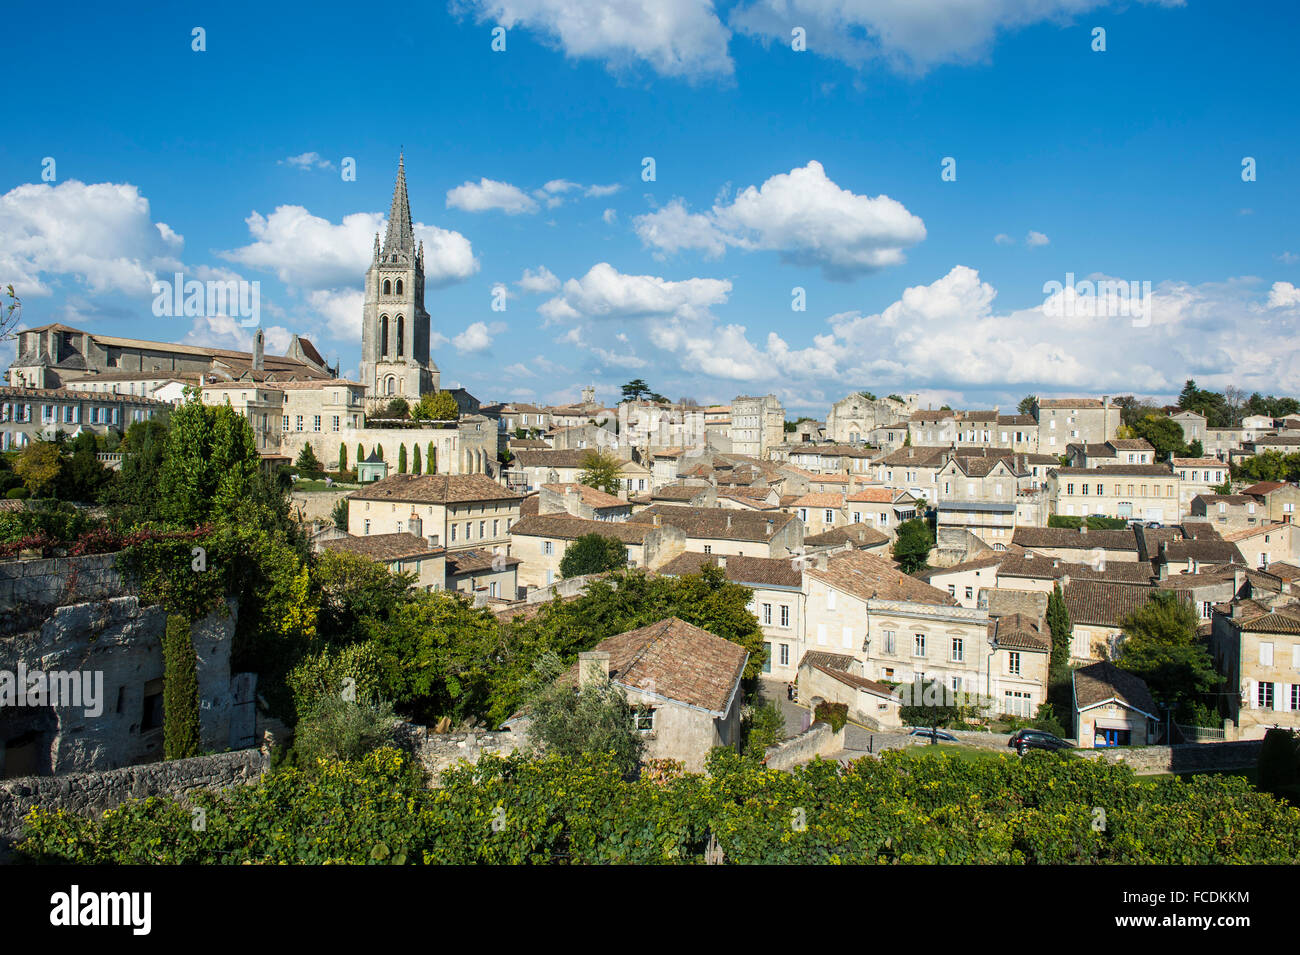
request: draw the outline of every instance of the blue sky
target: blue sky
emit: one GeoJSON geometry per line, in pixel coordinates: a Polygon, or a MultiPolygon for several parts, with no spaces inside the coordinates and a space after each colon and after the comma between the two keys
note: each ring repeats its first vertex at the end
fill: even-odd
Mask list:
{"type": "Polygon", "coordinates": [[[1014,404],[1023,394],[1175,394],[1189,375],[1203,385],[1300,394],[1297,104],[1291,67],[1300,18],[1294,3],[1055,0],[628,0],[574,4],[553,0],[368,5],[364,4],[154,4],[123,14],[97,6],[66,10],[56,31],[43,4],[10,4],[4,145],[0,146],[0,281],[17,285],[27,326],[56,321],[110,334],[247,348],[249,330],[227,317],[157,318],[151,309],[154,278],[238,278],[261,281],[262,317],[273,350],[297,331],[356,374],[363,272],[389,204],[398,152],[404,148],[413,212],[432,262],[427,303],[444,384],[460,383],[485,400],[569,401],[589,382],[608,400],[633,376],[672,397],[727,401],[736,394],[775,392],[792,411],[818,414],[849,390],[920,393],[925,401],[979,407],[1014,404]],[[1047,307],[1044,285],[1071,275],[1151,284],[1147,318],[1047,307]],[[504,53],[491,50],[494,26],[506,26],[504,53]],[[496,284],[508,287],[505,311],[492,310],[496,284]],[[807,50],[791,50],[791,28],[803,27],[807,50]],[[643,157],[655,158],[655,181],[642,180],[643,157]],[[955,159],[956,181],[941,179],[944,157],[955,159]],[[1243,158],[1255,159],[1256,180],[1242,181],[1243,158]],[[340,176],[344,157],[355,159],[356,181],[340,176]],[[193,51],[192,28],[205,30],[205,51],[193,51]],[[807,310],[792,311],[793,289],[803,289],[807,310]],[[1096,27],[1105,29],[1105,52],[1092,50],[1096,27]]]}

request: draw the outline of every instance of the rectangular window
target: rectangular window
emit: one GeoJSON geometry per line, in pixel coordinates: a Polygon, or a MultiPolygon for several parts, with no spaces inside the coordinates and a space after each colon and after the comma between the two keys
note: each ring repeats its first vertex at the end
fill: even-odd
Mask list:
{"type": "Polygon", "coordinates": [[[1017,651],[1012,651],[1007,654],[1008,673],[1014,675],[1021,675],[1021,654],[1017,651]]]}
{"type": "Polygon", "coordinates": [[[969,586],[965,588],[965,598],[969,600],[969,599],[973,599],[973,587],[969,586]]]}
{"type": "Polygon", "coordinates": [[[282,429],[285,433],[289,431],[290,423],[290,418],[288,415],[284,415],[282,421],[282,429]]]}
{"type": "Polygon", "coordinates": [[[789,645],[784,643],[779,645],[779,661],[781,666],[788,666],[790,661],[789,645]]]}
{"type": "Polygon", "coordinates": [[[962,637],[952,637],[952,653],[951,658],[952,662],[964,662],[964,646],[962,637]]]}
{"type": "Polygon", "coordinates": [[[825,645],[826,641],[826,628],[825,624],[817,624],[817,641],[819,645],[825,645]]]}
{"type": "Polygon", "coordinates": [[[832,589],[828,589],[827,594],[827,609],[832,611],[836,609],[836,591],[832,589]]]}
{"type": "Polygon", "coordinates": [[[336,415],[332,417],[332,430],[336,432],[340,430],[340,417],[336,415]]]}
{"type": "Polygon", "coordinates": [[[369,519],[364,519],[364,534],[368,535],[370,532],[370,525],[371,523],[369,519]]]}
{"type": "MultiPolygon", "coordinates": [[[[543,542],[543,551],[544,555],[553,555],[554,551],[554,543],[548,540],[543,542]]],[[[454,540],[454,533],[453,538],[454,540]]]]}
{"type": "Polygon", "coordinates": [[[1261,642],[1259,645],[1259,663],[1264,666],[1272,666],[1274,656],[1273,652],[1274,646],[1272,642],[1261,642]]]}
{"type": "Polygon", "coordinates": [[[922,657],[926,656],[926,648],[925,644],[926,638],[924,634],[914,634],[914,647],[913,656],[922,657]]]}
{"type": "Polygon", "coordinates": [[[300,432],[303,431],[303,415],[296,415],[296,430],[300,432]]]}
{"type": "Polygon", "coordinates": [[[479,521],[479,529],[480,541],[486,536],[486,521],[479,521]]]}
{"type": "MultiPolygon", "coordinates": [[[[448,524],[449,532],[449,542],[455,542],[457,539],[457,528],[455,524],[448,524]]],[[[551,542],[546,542],[545,547],[549,548],[551,542]]],[[[546,549],[545,553],[550,553],[550,551],[546,549]]]]}
{"type": "Polygon", "coordinates": [[[764,625],[770,625],[772,622],[772,606],[769,602],[762,605],[762,616],[764,625]]]}
{"type": "Polygon", "coordinates": [[[885,653],[892,655],[896,655],[896,636],[895,631],[891,630],[884,631],[885,653]]]}
{"type": "Polygon", "coordinates": [[[789,605],[781,605],[780,610],[780,627],[789,627],[789,605]]]}
{"type": "Polygon", "coordinates": [[[321,430],[321,415],[313,415],[313,431],[318,432],[321,430]]]}
{"type": "Polygon", "coordinates": [[[824,523],[833,524],[834,520],[834,512],[830,509],[826,509],[824,512],[824,523]]]}
{"type": "Polygon", "coordinates": [[[1257,685],[1256,703],[1257,708],[1264,709],[1273,709],[1274,703],[1274,684],[1270,682],[1262,682],[1257,685]]]}

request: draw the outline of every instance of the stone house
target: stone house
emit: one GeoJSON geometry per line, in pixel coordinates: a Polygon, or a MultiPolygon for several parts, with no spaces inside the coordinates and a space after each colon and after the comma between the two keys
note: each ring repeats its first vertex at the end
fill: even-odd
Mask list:
{"type": "Polygon", "coordinates": [[[1175,456],[1171,460],[1172,469],[1178,475],[1180,483],[1180,512],[1185,515],[1190,513],[1192,499],[1198,495],[1214,493],[1214,488],[1224,483],[1229,477],[1229,469],[1225,463],[1213,457],[1189,458],[1175,456]]]}
{"type": "Polygon", "coordinates": [[[1153,591],[1151,587],[1135,586],[1131,584],[1096,580],[1074,580],[1067,578],[1062,580],[1062,592],[1071,623],[1071,663],[1082,663],[1113,658],[1119,646],[1122,630],[1120,623],[1126,615],[1147,603],[1153,591]]]}
{"type": "Polygon", "coordinates": [[[763,676],[788,682],[795,678],[799,661],[804,651],[803,602],[801,562],[796,560],[703,554],[698,552],[685,552],[659,568],[658,573],[668,576],[680,576],[697,573],[704,564],[719,566],[730,581],[749,588],[754,592],[749,606],[764,633],[767,657],[763,670],[763,676]]]}
{"type": "Polygon", "coordinates": [[[995,712],[1018,717],[1033,717],[1041,703],[1045,702],[1050,664],[1051,634],[1041,622],[1019,612],[990,619],[987,626],[988,660],[986,693],[990,698],[995,712]]]}
{"type": "Polygon", "coordinates": [[[794,515],[777,512],[753,512],[728,508],[703,508],[656,504],[634,514],[628,524],[643,523],[669,525],[679,528],[685,535],[685,550],[713,554],[758,557],[786,557],[799,553],[803,545],[803,525],[794,515]]]}
{"type": "Polygon", "coordinates": [[[889,535],[891,539],[896,535],[898,525],[917,516],[918,511],[916,498],[909,491],[883,487],[874,486],[862,488],[849,494],[844,501],[850,524],[866,524],[889,535]]]}
{"type": "Polygon", "coordinates": [[[876,399],[872,399],[861,393],[853,393],[833,403],[826,417],[825,433],[831,440],[839,443],[856,444],[867,442],[871,432],[906,420],[916,409],[918,397],[914,394],[876,399]]]}
{"type": "Polygon", "coordinates": [[[1147,465],[1156,463],[1154,447],[1144,439],[1120,439],[1116,438],[1099,444],[1071,444],[1067,446],[1066,453],[1069,466],[1089,468],[1103,466],[1130,464],[1143,464],[1147,465]]]}
{"type": "Polygon", "coordinates": [[[460,592],[477,600],[499,598],[514,601],[518,596],[518,568],[522,562],[520,558],[490,551],[474,549],[457,551],[447,555],[445,563],[446,590],[460,592]]]}
{"type": "Polygon", "coordinates": [[[652,491],[649,497],[650,502],[697,507],[714,507],[719,506],[717,502],[718,492],[717,488],[699,479],[689,479],[688,481],[663,485],[652,491]]]}
{"type": "Polygon", "coordinates": [[[1192,411],[1182,410],[1170,416],[1171,420],[1180,426],[1183,434],[1183,443],[1189,445],[1194,441],[1198,440],[1202,442],[1203,448],[1207,437],[1207,418],[1202,414],[1192,411]]]}
{"type": "Polygon", "coordinates": [[[1211,634],[1211,649],[1217,668],[1224,676],[1229,692],[1222,698],[1226,717],[1234,722],[1241,739],[1260,739],[1273,726],[1300,730],[1300,606],[1294,603],[1270,609],[1248,599],[1232,602],[1227,612],[1215,611],[1211,634]]]}
{"type": "Polygon", "coordinates": [[[540,487],[538,498],[538,514],[565,513],[591,520],[606,521],[625,521],[631,516],[632,504],[598,489],[575,483],[562,484],[545,484],[540,487]]]}
{"type": "Polygon", "coordinates": [[[1296,519],[1297,511],[1300,510],[1300,486],[1281,482],[1259,482],[1243,489],[1241,493],[1254,498],[1263,505],[1265,512],[1264,516],[1266,521],[1272,523],[1293,523],[1296,519]]]}
{"type": "Polygon", "coordinates": [[[1133,529],[1115,530],[1089,530],[1085,524],[1077,529],[1046,527],[1019,527],[1013,537],[1013,544],[1035,556],[1056,557],[1068,562],[1086,563],[1142,560],[1138,538],[1133,529]]]}
{"type": "Polygon", "coordinates": [[[1194,496],[1189,503],[1188,519],[1205,521],[1221,533],[1243,530],[1260,526],[1264,518],[1264,510],[1255,498],[1242,494],[1216,494],[1202,493],[1194,496]]]}
{"type": "Polygon", "coordinates": [[[1291,562],[1300,557],[1300,538],[1295,535],[1296,524],[1267,524],[1261,527],[1226,533],[1222,536],[1225,541],[1235,546],[1246,566],[1265,570],[1277,562],[1291,562]]]}
{"type": "Polygon", "coordinates": [[[1090,748],[1148,745],[1154,743],[1160,718],[1145,681],[1107,661],[1101,661],[1076,668],[1072,673],[1073,720],[1072,730],[1079,747],[1090,748]]]}
{"type": "Polygon", "coordinates": [[[579,483],[581,475],[585,469],[585,459],[590,452],[586,450],[520,450],[515,455],[514,460],[506,467],[507,484],[522,491],[532,491],[544,484],[560,484],[579,483]]]}
{"type": "Polygon", "coordinates": [[[1068,444],[1100,444],[1116,437],[1121,422],[1120,407],[1110,401],[1108,395],[1099,400],[1087,398],[1055,399],[1042,399],[1035,402],[1034,415],[1038,425],[1038,451],[1055,454],[1063,454],[1068,444]]]}
{"type": "Polygon", "coordinates": [[[849,523],[849,518],[844,506],[844,495],[835,493],[810,493],[796,498],[791,504],[783,508],[788,513],[794,514],[804,524],[804,535],[814,535],[823,533],[849,523]]]}
{"type": "Polygon", "coordinates": [[[632,521],[610,522],[589,520],[564,514],[537,514],[519,519],[511,528],[509,553],[521,560],[517,574],[518,586],[527,590],[549,586],[561,578],[560,565],[570,543],[588,534],[594,533],[621,541],[627,548],[628,565],[654,570],[686,549],[687,538],[681,530],[670,525],[632,521]]]}
{"type": "Polygon", "coordinates": [[[911,445],[900,448],[874,463],[876,483],[892,489],[908,491],[914,498],[934,502],[938,495],[938,473],[948,461],[949,447],[911,445]]]}
{"type": "Polygon", "coordinates": [[[985,692],[990,649],[988,638],[989,615],[983,610],[962,608],[951,595],[898,571],[890,561],[874,555],[853,551],[829,557],[820,556],[804,568],[806,646],[811,650],[851,655],[862,664],[862,676],[890,684],[940,681],[946,689],[973,694],[985,692]]]}
{"type": "Polygon", "coordinates": [[[732,401],[730,419],[731,452],[764,459],[768,450],[784,442],[785,410],[776,397],[770,394],[762,397],[738,396],[732,401]]]}
{"type": "Polygon", "coordinates": [[[1181,484],[1177,474],[1167,465],[1117,465],[1092,468],[1060,467],[1047,478],[1052,513],[1065,516],[1082,516],[1099,515],[1117,518],[1133,518],[1176,525],[1181,519],[1181,484]]]}
{"type": "Polygon", "coordinates": [[[103,435],[111,431],[125,432],[134,423],[150,419],[169,407],[167,403],[144,397],[54,388],[36,388],[5,386],[0,388],[0,450],[19,449],[36,440],[52,440],[59,430],[72,437],[83,431],[103,435]]]}
{"type": "Polygon", "coordinates": [[[635,717],[637,728],[646,738],[645,758],[680,760],[687,772],[701,772],[709,752],[718,746],[738,748],[740,744],[740,683],[749,655],[742,647],[672,616],[656,623],[602,640],[592,651],[580,653],[579,661],[569,678],[584,683],[589,679],[607,677],[639,709],[635,717]]]}
{"type": "Polygon", "coordinates": [[[814,651],[808,651],[801,659],[797,673],[798,699],[803,703],[814,708],[821,702],[842,703],[847,706],[849,720],[874,730],[900,729],[902,725],[901,714],[902,700],[898,692],[886,685],[866,678],[860,674],[861,664],[851,655],[814,651]]]}
{"type": "Polygon", "coordinates": [[[979,593],[982,588],[997,586],[999,567],[1010,555],[997,553],[943,568],[933,568],[914,574],[916,578],[939,590],[944,590],[963,607],[970,609],[979,609],[979,593]]]}
{"type": "Polygon", "coordinates": [[[383,564],[393,573],[412,573],[416,578],[411,587],[428,592],[445,589],[446,584],[445,549],[432,544],[417,532],[420,528],[420,518],[416,515],[413,529],[405,532],[342,537],[322,541],[322,548],[326,550],[352,553],[383,564]]]}
{"type": "Polygon", "coordinates": [[[959,454],[952,457],[938,472],[938,496],[935,502],[939,548],[965,550],[965,544],[961,539],[967,533],[973,535],[989,547],[998,550],[1006,550],[1014,535],[1018,492],[1021,476],[1018,472],[1015,457],[964,456],[959,454]]]}
{"type": "Polygon", "coordinates": [[[444,546],[447,551],[488,548],[509,550],[511,525],[519,518],[521,497],[485,475],[423,475],[395,474],[366,485],[348,496],[349,533],[356,536],[410,532],[426,538],[432,546],[444,546]],[[412,526],[412,515],[418,520],[419,530],[412,526]]]}

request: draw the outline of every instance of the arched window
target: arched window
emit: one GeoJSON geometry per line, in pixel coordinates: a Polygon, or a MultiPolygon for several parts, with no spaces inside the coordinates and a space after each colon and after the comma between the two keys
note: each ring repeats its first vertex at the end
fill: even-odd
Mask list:
{"type": "Polygon", "coordinates": [[[390,395],[395,394],[395,378],[390,375],[386,380],[386,393],[390,395]]]}
{"type": "Polygon", "coordinates": [[[396,295],[401,296],[403,293],[403,282],[400,278],[396,282],[396,295]]]}
{"type": "Polygon", "coordinates": [[[382,292],[385,295],[389,295],[391,291],[391,284],[389,280],[385,279],[383,283],[382,292]]]}
{"type": "Polygon", "coordinates": [[[397,318],[396,351],[396,356],[399,358],[403,357],[404,335],[404,316],[400,315],[397,318]]]}
{"type": "Polygon", "coordinates": [[[382,315],[380,322],[380,357],[387,357],[388,351],[388,316],[382,315]]]}

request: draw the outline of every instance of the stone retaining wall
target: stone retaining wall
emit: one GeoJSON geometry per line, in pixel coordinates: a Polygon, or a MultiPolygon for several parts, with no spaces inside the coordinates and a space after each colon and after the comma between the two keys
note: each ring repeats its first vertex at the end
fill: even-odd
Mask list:
{"type": "Polygon", "coordinates": [[[1217,743],[1187,744],[1130,748],[1079,750],[1078,754],[1086,758],[1102,759],[1111,763],[1124,763],[1133,767],[1137,774],[1149,774],[1236,770],[1254,767],[1257,763],[1263,740],[1248,740],[1217,743]]]}
{"type": "Polygon", "coordinates": [[[55,776],[22,777],[0,781],[0,840],[16,838],[21,832],[23,818],[32,808],[61,809],[87,816],[96,816],[129,800],[158,795],[184,796],[197,790],[219,791],[233,786],[256,783],[269,769],[270,756],[259,748],[125,767],[99,772],[78,773],[55,776]]]}
{"type": "Polygon", "coordinates": [[[32,621],[43,617],[49,609],[61,605],[101,600],[125,595],[129,592],[117,567],[115,553],[83,556],[27,560],[13,560],[0,563],[0,613],[5,619],[0,628],[0,632],[11,633],[32,625],[32,621]],[[29,621],[21,611],[29,608],[35,615],[29,621]]]}
{"type": "Polygon", "coordinates": [[[768,748],[765,753],[764,762],[768,768],[786,770],[811,760],[816,756],[826,756],[844,749],[844,729],[837,733],[833,732],[830,725],[824,722],[815,722],[807,730],[795,737],[768,748]]]}

